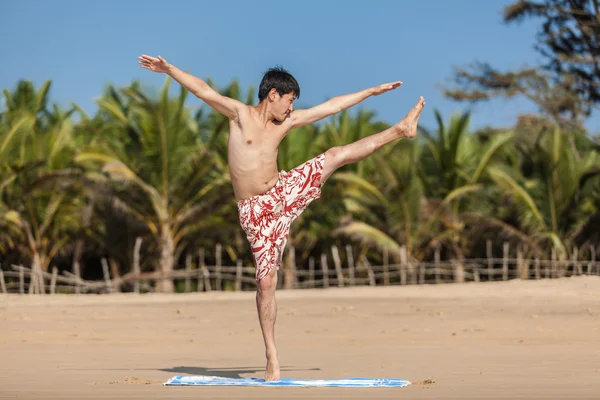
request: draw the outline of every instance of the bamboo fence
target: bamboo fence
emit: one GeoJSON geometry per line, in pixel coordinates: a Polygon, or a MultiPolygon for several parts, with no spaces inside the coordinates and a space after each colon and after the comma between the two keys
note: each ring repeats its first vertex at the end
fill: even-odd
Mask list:
{"type": "MultiPolygon", "coordinates": [[[[580,249],[573,249],[570,259],[559,258],[554,250],[550,259],[526,259],[519,248],[511,255],[508,243],[504,243],[502,258],[492,254],[492,243],[487,241],[487,258],[455,260],[441,260],[439,251],[435,252],[432,263],[409,259],[405,248],[401,248],[397,262],[390,262],[388,251],[383,251],[380,264],[374,265],[363,255],[357,256],[348,244],[342,249],[332,246],[330,253],[324,254],[318,259],[310,256],[307,267],[299,268],[296,264],[295,249],[289,245],[286,250],[279,273],[278,285],[280,289],[326,288],[330,287],[408,285],[436,284],[460,282],[503,281],[515,279],[551,279],[583,275],[600,275],[600,261],[596,261],[596,252],[592,246],[589,250],[589,260],[579,259],[580,249]]],[[[197,256],[187,255],[183,266],[166,275],[155,272],[142,272],[140,266],[141,238],[135,242],[132,271],[122,276],[110,276],[110,269],[106,259],[101,260],[103,280],[82,280],[78,263],[74,263],[71,271],[64,271],[60,274],[55,266],[49,272],[14,264],[3,271],[0,264],[0,293],[41,294],[70,293],[86,293],[107,294],[125,291],[140,292],[154,292],[154,282],[164,279],[170,279],[174,281],[179,292],[238,291],[256,289],[255,269],[252,263],[245,263],[241,260],[236,260],[235,265],[223,265],[222,245],[217,244],[214,251],[215,265],[207,265],[205,261],[205,249],[200,249],[197,256]]]]}

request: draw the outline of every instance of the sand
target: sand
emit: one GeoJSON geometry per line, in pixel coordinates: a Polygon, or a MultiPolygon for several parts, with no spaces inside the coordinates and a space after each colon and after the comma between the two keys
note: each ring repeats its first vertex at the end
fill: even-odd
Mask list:
{"type": "Polygon", "coordinates": [[[407,388],[299,388],[165,387],[161,383],[177,374],[198,374],[237,377],[263,377],[264,351],[252,292],[234,293],[79,295],[34,296],[0,295],[0,398],[23,399],[280,399],[313,398],[486,399],[600,399],[600,277],[578,277],[558,280],[522,281],[372,288],[368,287],[278,291],[279,310],[276,331],[283,376],[307,379],[328,379],[348,377],[396,377],[414,382],[407,388]]]}

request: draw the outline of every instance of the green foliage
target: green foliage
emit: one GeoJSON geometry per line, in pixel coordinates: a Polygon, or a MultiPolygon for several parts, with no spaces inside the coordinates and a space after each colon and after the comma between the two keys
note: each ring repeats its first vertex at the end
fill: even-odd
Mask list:
{"type": "MultiPolygon", "coordinates": [[[[106,257],[124,272],[130,271],[135,237],[142,237],[142,269],[165,273],[181,264],[187,255],[197,256],[200,247],[210,249],[220,242],[230,261],[253,259],[238,221],[227,161],[228,120],[204,106],[195,112],[185,106],[186,91],[170,96],[168,79],[158,94],[145,93],[137,81],[125,88],[107,87],[93,116],[86,115],[76,104],[66,111],[48,104],[49,81],[36,90],[30,82],[20,82],[13,92],[5,90],[6,106],[0,115],[0,258],[15,263],[69,266],[74,259],[81,263],[106,257]]],[[[583,133],[563,130],[543,120],[527,120],[509,131],[470,131],[470,114],[456,115],[446,121],[436,110],[436,129],[421,128],[416,140],[392,142],[362,162],[340,168],[325,184],[322,195],[293,224],[289,242],[297,249],[297,265],[307,265],[307,258],[329,252],[332,244],[350,243],[362,253],[386,251],[397,260],[404,245],[410,258],[431,260],[434,248],[440,248],[445,256],[460,257],[481,254],[486,239],[509,240],[523,245],[526,251],[548,255],[553,246],[566,255],[576,246],[600,246],[597,226],[600,221],[600,148],[583,133]]],[[[344,145],[388,128],[369,111],[361,109],[355,116],[345,111],[318,125],[304,127],[288,134],[279,147],[278,168],[288,171],[331,147],[344,145]]],[[[235,81],[221,92],[252,105],[253,91],[244,96],[235,81]]],[[[175,290],[167,281],[160,290],[175,290]]],[[[207,250],[207,263],[214,257],[207,250]]]]}

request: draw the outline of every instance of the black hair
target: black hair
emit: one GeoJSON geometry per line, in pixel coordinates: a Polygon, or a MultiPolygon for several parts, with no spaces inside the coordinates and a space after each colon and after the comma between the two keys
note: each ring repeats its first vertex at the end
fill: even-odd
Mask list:
{"type": "Polygon", "coordinates": [[[259,101],[264,100],[268,95],[269,91],[274,87],[280,96],[293,92],[297,99],[300,95],[300,88],[298,83],[294,77],[286,70],[280,67],[275,67],[269,69],[264,75],[260,84],[258,94],[259,101]]]}

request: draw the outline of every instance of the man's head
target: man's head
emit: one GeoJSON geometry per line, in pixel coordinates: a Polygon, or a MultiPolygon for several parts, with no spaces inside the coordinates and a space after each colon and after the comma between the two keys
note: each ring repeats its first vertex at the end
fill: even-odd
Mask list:
{"type": "Polygon", "coordinates": [[[264,75],[260,84],[258,95],[260,102],[267,101],[275,119],[282,121],[286,118],[293,109],[293,101],[300,96],[300,88],[298,83],[292,75],[281,67],[276,67],[268,70],[264,75]]]}

